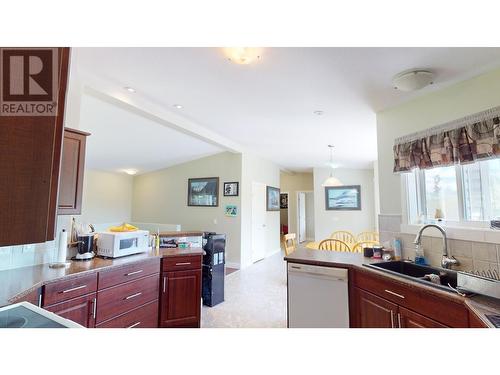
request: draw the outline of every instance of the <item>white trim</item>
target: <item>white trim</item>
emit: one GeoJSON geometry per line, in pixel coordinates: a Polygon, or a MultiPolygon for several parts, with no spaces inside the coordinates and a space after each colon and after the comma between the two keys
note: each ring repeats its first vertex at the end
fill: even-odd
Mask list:
{"type": "MultiPolygon", "coordinates": [[[[447,238],[450,239],[479,242],[500,244],[500,230],[495,230],[488,228],[480,228],[451,226],[439,223],[446,231],[447,238]]],[[[422,225],[406,224],[401,224],[400,229],[401,233],[410,234],[417,234],[422,225]]],[[[439,231],[433,228],[429,228],[424,234],[431,237],[442,237],[439,231]]]]}
{"type": "Polygon", "coordinates": [[[240,269],[241,266],[240,263],[236,262],[226,262],[225,265],[227,267],[236,269],[240,269]]]}

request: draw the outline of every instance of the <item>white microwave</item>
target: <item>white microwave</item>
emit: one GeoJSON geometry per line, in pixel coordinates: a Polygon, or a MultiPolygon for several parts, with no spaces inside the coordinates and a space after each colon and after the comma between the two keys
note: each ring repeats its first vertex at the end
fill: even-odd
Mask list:
{"type": "Polygon", "coordinates": [[[150,250],[149,243],[149,231],[143,230],[138,230],[130,232],[111,232],[107,231],[98,233],[97,242],[97,255],[110,258],[115,258],[133,254],[145,252],[150,250]]]}

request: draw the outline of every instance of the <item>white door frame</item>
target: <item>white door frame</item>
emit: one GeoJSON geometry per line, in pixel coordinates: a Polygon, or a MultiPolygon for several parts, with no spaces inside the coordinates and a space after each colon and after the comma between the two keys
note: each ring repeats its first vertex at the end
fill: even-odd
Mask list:
{"type": "MultiPolygon", "coordinates": [[[[299,207],[299,193],[314,193],[314,191],[312,190],[299,190],[301,191],[296,191],[296,204],[297,210],[296,214],[297,230],[297,240],[299,243],[300,231],[300,225],[299,220],[300,222],[299,207]]],[[[308,241],[307,239],[303,242],[307,242],[308,241]]]]}
{"type": "MultiPolygon", "coordinates": [[[[256,247],[255,235],[256,235],[255,231],[256,227],[255,228],[256,223],[254,222],[257,215],[254,209],[254,201],[255,187],[258,186],[263,189],[264,193],[263,198],[265,201],[266,197],[266,184],[254,181],[252,181],[252,201],[251,205],[252,209],[251,216],[252,234],[251,239],[252,237],[251,244],[251,259],[252,263],[254,263],[265,258],[267,252],[265,248],[256,251],[257,245],[256,247]]],[[[263,226],[259,229],[263,231],[267,231],[267,223],[258,223],[263,226]]],[[[264,206],[262,207],[266,210],[266,204],[264,200],[264,206]]],[[[264,247],[266,242],[264,238],[264,247]]],[[[267,212],[263,214],[266,216],[267,212]]]]}

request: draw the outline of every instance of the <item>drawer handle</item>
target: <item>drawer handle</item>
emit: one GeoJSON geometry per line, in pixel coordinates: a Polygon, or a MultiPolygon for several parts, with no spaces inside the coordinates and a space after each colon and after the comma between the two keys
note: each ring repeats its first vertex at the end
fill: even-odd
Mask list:
{"type": "Polygon", "coordinates": [[[125,276],[130,276],[142,273],[143,272],[142,268],[141,270],[136,271],[125,274],[125,276]]]}
{"type": "Polygon", "coordinates": [[[127,328],[127,329],[136,327],[137,326],[141,324],[140,320],[139,322],[137,322],[125,328],[127,328]]]}
{"type": "Polygon", "coordinates": [[[64,290],[60,293],[64,293],[63,294],[71,292],[82,289],[87,287],[87,285],[82,285],[77,287],[76,287],[65,290],[64,290]]]}
{"type": "Polygon", "coordinates": [[[182,262],[174,264],[177,266],[190,265],[191,265],[191,262],[182,262]]]}
{"type": "Polygon", "coordinates": [[[133,294],[129,296],[125,297],[125,300],[128,300],[139,296],[142,295],[142,292],[138,292],[138,293],[133,294]]]}
{"type": "Polygon", "coordinates": [[[398,297],[402,299],[405,299],[405,296],[402,295],[386,289],[385,292],[386,292],[394,296],[398,297]]]}

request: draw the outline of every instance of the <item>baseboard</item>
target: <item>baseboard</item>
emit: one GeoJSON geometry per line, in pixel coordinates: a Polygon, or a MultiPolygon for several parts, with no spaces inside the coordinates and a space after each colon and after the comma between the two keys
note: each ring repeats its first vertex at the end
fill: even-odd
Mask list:
{"type": "Polygon", "coordinates": [[[225,266],[229,268],[240,269],[240,263],[232,262],[226,262],[225,266]]]}

